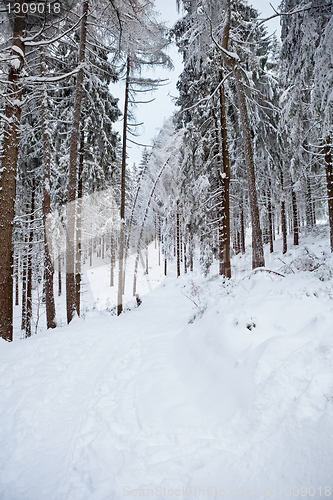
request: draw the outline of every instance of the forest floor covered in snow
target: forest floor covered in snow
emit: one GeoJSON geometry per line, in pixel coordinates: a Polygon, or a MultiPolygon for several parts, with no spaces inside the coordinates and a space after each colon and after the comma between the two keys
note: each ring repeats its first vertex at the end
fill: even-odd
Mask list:
{"type": "MultiPolygon", "coordinates": [[[[117,318],[103,306],[88,307],[89,300],[106,300],[108,283],[91,285],[91,270],[85,300],[85,319],[75,319],[71,324],[11,343],[0,341],[0,500],[119,500],[123,498],[274,498],[296,497],[317,499],[332,496],[333,443],[333,259],[329,251],[327,228],[323,227],[301,239],[301,245],[282,256],[278,240],[274,254],[266,254],[266,268],[285,276],[262,271],[251,273],[250,252],[233,257],[233,278],[225,283],[217,273],[215,264],[207,278],[202,277],[198,270],[176,279],[173,267],[165,280],[151,258],[151,280],[156,282],[142,296],[142,304],[117,318]]],[[[94,267],[95,275],[107,275],[107,270],[94,267]]]]}

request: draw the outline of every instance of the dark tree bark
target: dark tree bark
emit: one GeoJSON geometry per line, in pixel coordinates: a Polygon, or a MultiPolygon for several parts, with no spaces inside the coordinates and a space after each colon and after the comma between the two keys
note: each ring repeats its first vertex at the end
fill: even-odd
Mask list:
{"type": "Polygon", "coordinates": [[[268,196],[268,219],[269,233],[270,253],[273,253],[274,249],[273,244],[273,223],[272,218],[273,220],[272,213],[271,193],[271,183],[269,180],[269,185],[267,194],[268,196]]]}
{"type": "Polygon", "coordinates": [[[59,254],[58,259],[58,296],[61,296],[62,292],[62,284],[61,267],[61,257],[59,254]]]}
{"type": "MultiPolygon", "coordinates": [[[[27,269],[28,247],[28,226],[27,228],[25,238],[25,242],[23,254],[22,259],[22,296],[21,319],[21,330],[24,331],[26,330],[26,315],[27,293],[27,269]]],[[[28,215],[29,206],[27,203],[27,213],[28,215]]]]}
{"type": "Polygon", "coordinates": [[[234,73],[237,92],[243,137],[245,158],[248,182],[251,219],[252,227],[252,268],[260,267],[264,267],[265,264],[259,213],[255,176],[254,160],[253,155],[251,133],[248,116],[244,87],[241,80],[242,76],[240,68],[237,65],[234,69],[234,73]]]}
{"type": "Polygon", "coordinates": [[[33,226],[34,222],[35,200],[35,179],[33,179],[33,183],[31,197],[30,213],[29,230],[28,248],[27,257],[27,275],[26,308],[26,318],[25,325],[26,337],[30,337],[32,332],[31,328],[32,316],[32,262],[33,246],[34,230],[33,226]]]}
{"type": "Polygon", "coordinates": [[[19,273],[20,269],[19,262],[19,255],[16,255],[15,260],[14,274],[15,280],[15,305],[18,306],[19,304],[19,273]]]}
{"type": "Polygon", "coordinates": [[[156,251],[157,248],[157,237],[158,233],[157,226],[157,216],[155,213],[154,222],[155,229],[154,240],[154,245],[156,251]]]}
{"type": "Polygon", "coordinates": [[[194,249],[193,236],[194,235],[190,234],[190,266],[190,271],[193,272],[193,267],[194,255],[193,257],[194,249]]]}
{"type": "MultiPolygon", "coordinates": [[[[43,86],[43,94],[41,107],[42,121],[43,149],[43,216],[44,238],[44,276],[46,315],[46,319],[47,329],[56,327],[55,315],[54,286],[53,280],[54,274],[54,268],[50,253],[50,242],[47,238],[47,219],[51,211],[50,181],[51,165],[51,152],[50,139],[47,124],[47,93],[45,83],[43,86]]],[[[46,73],[46,66],[44,50],[43,48],[40,49],[41,63],[41,76],[44,77],[46,73]]]]}
{"type": "MultiPolygon", "coordinates": [[[[2,152],[2,168],[0,184],[0,239],[1,243],[0,248],[0,336],[8,341],[13,341],[13,285],[12,272],[13,258],[12,239],[16,190],[16,178],[18,155],[20,120],[21,122],[22,90],[20,78],[24,63],[25,46],[23,41],[26,24],[25,16],[21,14],[14,14],[13,39],[11,54],[13,61],[9,68],[6,102],[6,120],[2,152]]],[[[18,0],[20,13],[24,0],[18,0]]]]}
{"type": "Polygon", "coordinates": [[[261,230],[260,225],[259,211],[256,187],[255,172],[251,134],[246,101],[245,89],[243,83],[244,74],[239,64],[239,60],[227,51],[230,27],[230,0],[226,0],[225,17],[222,38],[222,43],[221,47],[213,38],[215,45],[220,49],[220,53],[224,63],[232,69],[235,81],[243,139],[244,153],[247,172],[252,230],[252,268],[263,267],[265,264],[261,230]]]}
{"type": "MultiPolygon", "coordinates": [[[[223,170],[222,157],[220,149],[220,144],[218,126],[218,121],[217,116],[214,109],[212,109],[212,113],[214,124],[215,146],[215,155],[217,162],[217,167],[216,171],[217,177],[217,183],[220,188],[221,193],[220,194],[221,199],[219,205],[217,212],[218,214],[218,247],[219,269],[219,274],[224,276],[224,257],[225,259],[224,251],[226,234],[225,233],[225,209],[224,184],[222,176],[223,170]]],[[[221,129],[222,127],[222,119],[221,117],[221,129]]],[[[221,111],[222,114],[222,108],[221,111]]]]}
{"type": "Polygon", "coordinates": [[[147,236],[146,245],[146,260],[145,264],[146,268],[145,274],[149,274],[149,268],[148,263],[149,265],[148,256],[148,249],[149,241],[147,236]]]}
{"type": "Polygon", "coordinates": [[[85,141],[83,128],[81,128],[80,135],[79,161],[78,176],[77,203],[76,226],[76,262],[75,277],[76,309],[77,314],[80,318],[80,312],[81,306],[80,302],[81,294],[81,272],[82,250],[82,245],[81,241],[82,237],[82,223],[81,208],[83,193],[83,180],[82,176],[83,172],[84,152],[84,141],[85,141]]]}
{"type": "MultiPolygon", "coordinates": [[[[81,67],[76,78],[76,88],[73,125],[72,130],[70,146],[70,154],[69,177],[68,189],[67,212],[66,254],[66,295],[67,317],[67,323],[70,323],[73,318],[76,308],[76,294],[75,271],[75,236],[76,214],[76,208],[75,204],[77,192],[77,159],[82,98],[83,90],[83,68],[81,67]]],[[[82,0],[82,13],[79,57],[79,64],[82,66],[85,60],[88,11],[89,4],[89,0],[82,0]]]]}
{"type": "Polygon", "coordinates": [[[161,224],[160,217],[158,217],[158,264],[160,267],[161,263],[161,224]]]}
{"type": "Polygon", "coordinates": [[[180,262],[183,263],[183,241],[182,226],[180,226],[180,262]]]}
{"type": "Polygon", "coordinates": [[[328,202],[329,222],[330,232],[330,242],[331,252],[333,252],[333,172],[332,157],[331,138],[328,136],[326,139],[326,144],[324,147],[324,152],[326,175],[327,190],[328,202]]]}
{"type": "Polygon", "coordinates": [[[177,279],[180,275],[180,223],[179,204],[179,200],[177,200],[177,204],[176,223],[176,244],[177,264],[177,279]]]}
{"type": "Polygon", "coordinates": [[[299,245],[299,226],[298,222],[297,205],[297,200],[296,193],[293,188],[292,191],[292,205],[293,217],[293,221],[294,245],[299,245]]]}
{"type": "Polygon", "coordinates": [[[312,193],[310,177],[309,175],[306,180],[307,186],[306,207],[306,219],[307,227],[311,229],[313,228],[314,224],[313,208],[312,193]]]}
{"type": "Polygon", "coordinates": [[[242,199],[241,208],[240,216],[241,232],[241,250],[242,254],[245,254],[245,229],[244,216],[244,212],[243,201],[242,199]]]}
{"type": "MultiPolygon", "coordinates": [[[[230,170],[229,153],[227,139],[227,131],[226,110],[224,85],[222,84],[220,88],[220,115],[222,144],[222,162],[223,170],[220,174],[220,180],[223,187],[223,234],[220,235],[220,254],[222,258],[220,261],[220,274],[231,279],[230,246],[230,170]]],[[[222,82],[222,72],[220,75],[220,79],[222,82]]]]}
{"type": "Polygon", "coordinates": [[[283,245],[282,252],[284,255],[287,251],[287,229],[286,212],[285,208],[284,191],[284,178],[282,168],[281,171],[281,189],[282,193],[281,208],[281,220],[283,245]]]}

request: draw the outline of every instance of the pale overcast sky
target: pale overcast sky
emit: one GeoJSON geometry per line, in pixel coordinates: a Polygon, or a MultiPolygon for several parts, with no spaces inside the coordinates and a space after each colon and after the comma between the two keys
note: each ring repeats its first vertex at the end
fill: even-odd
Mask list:
{"type": "MultiPolygon", "coordinates": [[[[147,94],[148,99],[155,97],[155,101],[151,103],[138,105],[136,112],[137,122],[144,122],[144,124],[140,129],[141,136],[133,139],[141,144],[151,144],[152,140],[158,133],[163,124],[164,120],[174,112],[175,108],[172,98],[177,96],[176,84],[178,77],[182,70],[182,63],[181,58],[175,46],[169,47],[169,54],[173,61],[175,69],[171,71],[159,68],[149,74],[150,77],[168,78],[171,82],[166,86],[161,88],[151,96],[147,94]]],[[[176,0],[155,0],[156,11],[160,12],[160,19],[166,22],[167,26],[171,27],[181,15],[177,13],[176,6],[176,0]]],[[[266,18],[274,13],[269,1],[261,0],[248,1],[261,13],[261,17],[266,18]]],[[[128,143],[128,164],[139,163],[140,161],[143,148],[128,143]]],[[[123,110],[123,104],[124,86],[121,84],[111,85],[111,91],[114,96],[119,98],[119,105],[121,110],[123,110]]],[[[279,36],[280,30],[279,17],[267,22],[267,28],[270,33],[276,31],[279,36]]],[[[114,125],[116,130],[122,131],[122,121],[114,125]]],[[[277,9],[281,0],[272,0],[271,3],[277,9]]]]}

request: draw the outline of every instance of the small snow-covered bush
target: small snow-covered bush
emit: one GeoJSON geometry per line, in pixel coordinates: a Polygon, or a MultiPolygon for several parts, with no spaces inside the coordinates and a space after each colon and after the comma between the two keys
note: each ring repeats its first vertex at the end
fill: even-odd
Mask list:
{"type": "Polygon", "coordinates": [[[301,255],[293,260],[291,264],[296,270],[301,271],[309,271],[311,272],[316,270],[323,264],[321,260],[313,253],[306,247],[301,251],[301,255]]]}
{"type": "Polygon", "coordinates": [[[320,281],[327,281],[331,279],[333,275],[333,272],[331,267],[325,262],[320,265],[320,267],[315,271],[315,275],[319,278],[320,281]]]}

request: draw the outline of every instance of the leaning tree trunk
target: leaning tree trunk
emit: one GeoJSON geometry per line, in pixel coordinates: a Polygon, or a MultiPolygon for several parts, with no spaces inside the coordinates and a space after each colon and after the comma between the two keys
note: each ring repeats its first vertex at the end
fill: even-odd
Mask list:
{"type": "Polygon", "coordinates": [[[127,124],[128,113],[129,95],[130,64],[130,58],[128,55],[127,60],[126,74],[125,95],[123,127],[122,163],[121,180],[121,193],[120,222],[119,254],[118,286],[118,295],[117,314],[120,315],[123,309],[123,295],[125,279],[124,272],[124,256],[125,234],[125,185],[126,170],[127,124]]]}
{"type": "MultiPolygon", "coordinates": [[[[169,157],[163,165],[160,170],[155,180],[152,190],[150,194],[145,212],[142,223],[137,245],[137,253],[135,263],[133,279],[133,296],[137,295],[136,294],[137,274],[140,255],[140,249],[144,231],[145,224],[147,219],[151,203],[156,187],[161,176],[163,172],[171,157],[170,155],[169,157]]],[[[165,276],[167,269],[167,261],[165,258],[165,276]]]]}
{"type": "MultiPolygon", "coordinates": [[[[51,161],[51,155],[50,138],[47,125],[47,96],[46,85],[43,84],[41,109],[42,119],[43,153],[43,217],[44,239],[44,258],[45,280],[45,294],[46,316],[47,329],[56,327],[55,315],[54,286],[53,280],[54,274],[54,268],[50,253],[51,239],[51,234],[48,239],[47,228],[47,219],[51,210],[50,183],[51,161]]],[[[44,77],[46,72],[45,54],[43,47],[40,49],[41,63],[41,76],[44,77]]]]}
{"type": "MultiPolygon", "coordinates": [[[[0,188],[0,310],[0,336],[8,341],[13,341],[13,290],[12,267],[13,261],[12,238],[16,189],[16,178],[19,142],[19,131],[21,118],[22,90],[20,78],[24,63],[25,46],[23,40],[26,24],[25,15],[14,14],[13,38],[6,99],[6,121],[2,152],[2,162],[0,188]]],[[[22,12],[23,0],[18,0],[19,12],[22,12]]]]}
{"type": "Polygon", "coordinates": [[[76,308],[75,260],[75,239],[76,209],[75,205],[77,185],[77,159],[81,108],[83,89],[83,79],[84,75],[82,66],[85,60],[86,45],[87,25],[89,1],[83,0],[79,56],[79,63],[81,66],[77,75],[73,125],[72,130],[70,146],[70,154],[69,177],[68,189],[67,212],[66,254],[66,295],[67,317],[67,323],[70,323],[73,318],[76,308]]]}
{"type": "Polygon", "coordinates": [[[333,168],[331,142],[331,138],[327,136],[326,140],[326,144],[324,148],[325,165],[326,173],[328,204],[329,218],[330,236],[330,242],[331,252],[333,252],[333,168]]]}

